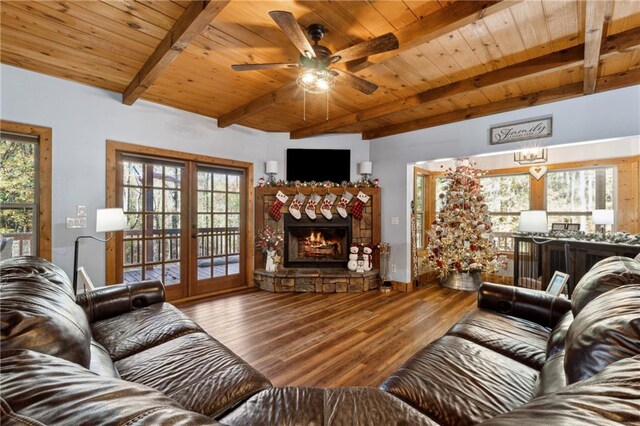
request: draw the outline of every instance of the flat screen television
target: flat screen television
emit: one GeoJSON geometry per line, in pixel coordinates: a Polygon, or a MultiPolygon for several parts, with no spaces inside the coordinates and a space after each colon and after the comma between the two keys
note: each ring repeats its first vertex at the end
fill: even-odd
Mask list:
{"type": "Polygon", "coordinates": [[[343,181],[350,181],[351,171],[350,150],[340,149],[287,149],[286,162],[286,181],[293,181],[298,180],[302,182],[317,181],[315,182],[328,181],[339,183],[343,181]]]}

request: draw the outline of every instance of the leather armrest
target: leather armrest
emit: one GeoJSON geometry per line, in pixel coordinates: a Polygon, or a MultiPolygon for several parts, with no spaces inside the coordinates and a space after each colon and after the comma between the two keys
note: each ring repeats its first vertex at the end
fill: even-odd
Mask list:
{"type": "Polygon", "coordinates": [[[159,279],[139,282],[120,284],[111,286],[103,287],[81,294],[76,297],[76,303],[82,307],[90,323],[109,318],[137,309],[165,301],[165,289],[163,284],[159,279]]]}
{"type": "Polygon", "coordinates": [[[567,312],[571,309],[571,303],[568,299],[557,297],[542,291],[512,286],[483,282],[478,291],[478,307],[484,309],[491,310],[503,314],[510,315],[535,322],[546,327],[554,327],[558,320],[567,312]]]}

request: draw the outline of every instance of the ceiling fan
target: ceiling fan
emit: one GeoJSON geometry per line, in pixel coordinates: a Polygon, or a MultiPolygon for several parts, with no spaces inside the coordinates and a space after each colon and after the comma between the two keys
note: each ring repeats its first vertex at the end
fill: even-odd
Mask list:
{"type": "Polygon", "coordinates": [[[302,26],[298,23],[292,13],[285,11],[272,11],[268,13],[301,53],[299,63],[278,63],[240,64],[232,65],[232,69],[236,71],[244,71],[268,69],[297,68],[303,68],[304,70],[297,79],[297,83],[305,92],[316,93],[326,92],[334,85],[336,80],[340,83],[348,85],[365,94],[372,94],[379,86],[342,69],[330,69],[331,65],[340,61],[346,62],[397,49],[400,45],[395,35],[391,33],[386,34],[333,53],[327,47],[317,44],[323,38],[326,32],[324,26],[320,24],[313,24],[307,27],[306,31],[313,44],[312,46],[302,30],[302,26]]]}

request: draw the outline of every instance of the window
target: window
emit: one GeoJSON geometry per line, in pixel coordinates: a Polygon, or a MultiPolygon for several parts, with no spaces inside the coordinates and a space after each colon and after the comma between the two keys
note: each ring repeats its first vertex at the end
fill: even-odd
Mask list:
{"type": "Polygon", "coordinates": [[[14,135],[3,133],[0,142],[0,232],[3,236],[4,246],[2,250],[2,258],[21,255],[29,255],[37,253],[37,234],[33,231],[38,229],[37,222],[37,197],[38,182],[37,175],[37,137],[14,135]]]}
{"type": "Polygon", "coordinates": [[[499,250],[508,251],[513,251],[513,240],[511,234],[518,231],[519,215],[521,210],[529,210],[530,200],[530,178],[528,174],[518,174],[516,175],[507,175],[483,177],[480,180],[482,187],[482,192],[489,210],[492,222],[494,235],[499,250]]]}
{"type": "Polygon", "coordinates": [[[23,255],[35,255],[50,259],[51,255],[50,246],[51,215],[50,211],[51,197],[51,165],[50,161],[51,141],[51,129],[42,127],[10,122],[2,120],[1,124],[0,141],[0,259],[23,255]]]}
{"type": "Polygon", "coordinates": [[[575,223],[580,224],[580,230],[587,232],[595,232],[595,227],[591,218],[591,212],[595,209],[614,209],[614,183],[615,167],[599,167],[579,169],[551,171],[547,173],[545,183],[545,196],[549,223],[575,223]]]}

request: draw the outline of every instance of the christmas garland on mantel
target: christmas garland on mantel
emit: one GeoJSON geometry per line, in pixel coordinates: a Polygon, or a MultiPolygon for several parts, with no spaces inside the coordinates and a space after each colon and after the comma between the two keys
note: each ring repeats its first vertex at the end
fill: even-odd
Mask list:
{"type": "Polygon", "coordinates": [[[291,188],[302,187],[314,187],[337,188],[341,187],[358,188],[375,188],[379,187],[379,179],[370,179],[351,182],[343,181],[339,183],[329,181],[319,182],[313,181],[307,182],[278,180],[279,181],[270,182],[261,177],[258,181],[258,187],[287,187],[291,188]]]}

